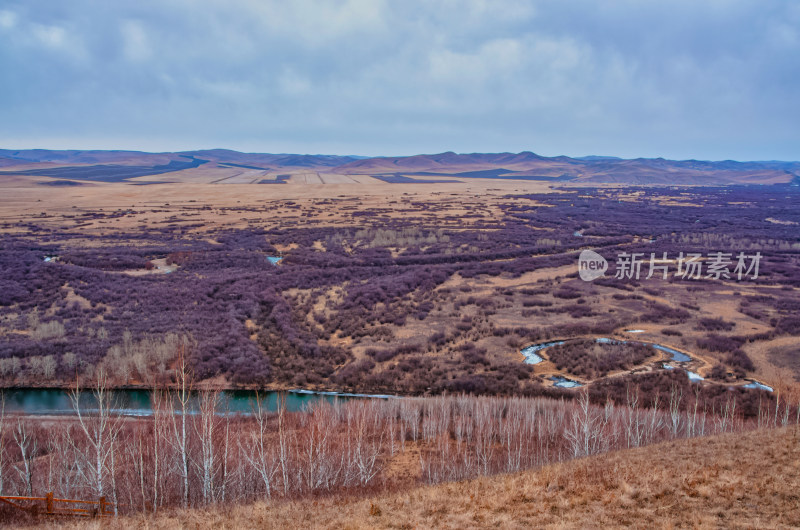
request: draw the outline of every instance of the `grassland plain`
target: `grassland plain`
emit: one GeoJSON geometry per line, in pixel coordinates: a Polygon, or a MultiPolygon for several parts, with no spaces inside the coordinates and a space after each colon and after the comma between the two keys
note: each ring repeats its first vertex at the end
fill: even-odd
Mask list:
{"type": "MultiPolygon", "coordinates": [[[[556,185],[537,182],[470,179],[470,183],[386,184],[373,179],[374,184],[252,185],[92,183],[70,188],[7,185],[0,206],[3,269],[0,323],[0,375],[7,385],[71,386],[77,366],[88,377],[96,366],[110,366],[115,386],[169,384],[170,357],[117,363],[129,331],[132,345],[182,330],[197,341],[191,357],[196,377],[235,386],[420,394],[440,391],[507,394],[551,383],[550,376],[564,371],[548,361],[534,367],[521,365],[520,347],[550,338],[631,337],[626,329],[642,330],[635,338],[691,352],[694,360],[685,368],[720,383],[742,386],[752,377],[784,392],[800,378],[794,368],[800,332],[798,288],[797,194],[791,186],[685,188],[556,185]],[[610,257],[624,251],[675,257],[681,252],[762,252],[762,270],[758,281],[655,279],[639,281],[607,277],[588,284],[577,277],[576,256],[584,248],[596,248],[610,257]],[[268,256],[284,256],[280,268],[268,264],[268,256]]],[[[643,364],[607,374],[617,382],[661,369],[662,358],[651,357],[643,364]]]]}

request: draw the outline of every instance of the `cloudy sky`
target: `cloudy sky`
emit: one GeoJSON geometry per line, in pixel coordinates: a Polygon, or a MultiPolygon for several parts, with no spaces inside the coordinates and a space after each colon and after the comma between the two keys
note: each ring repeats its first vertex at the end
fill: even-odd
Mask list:
{"type": "Polygon", "coordinates": [[[532,151],[546,155],[603,155],[746,160],[800,159],[800,2],[784,0],[534,0],[417,0],[203,0],[68,1],[0,0],[0,148],[117,148],[159,151],[221,147],[249,151],[381,155],[454,152],[532,151]]]}

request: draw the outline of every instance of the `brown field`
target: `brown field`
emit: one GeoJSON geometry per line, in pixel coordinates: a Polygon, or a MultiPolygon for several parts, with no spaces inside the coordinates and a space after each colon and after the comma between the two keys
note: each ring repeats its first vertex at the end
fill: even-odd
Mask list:
{"type": "MultiPolygon", "coordinates": [[[[246,228],[252,221],[259,226],[274,227],[290,222],[302,221],[319,226],[341,225],[352,226],[352,218],[341,211],[313,207],[316,201],[334,199],[357,202],[360,209],[392,207],[386,203],[398,196],[430,203],[443,207],[436,213],[462,215],[468,211],[474,213],[470,206],[481,206],[479,212],[493,217],[500,214],[490,203],[507,194],[550,192],[552,185],[523,182],[476,182],[441,185],[419,184],[392,185],[367,176],[368,183],[297,184],[271,185],[231,184],[224,185],[188,183],[184,184],[158,184],[139,186],[121,183],[87,183],[79,187],[57,188],[32,185],[28,179],[19,187],[16,182],[0,181],[3,197],[0,201],[0,223],[18,224],[34,217],[40,224],[71,234],[72,216],[97,211],[126,210],[126,215],[109,221],[83,223],[75,232],[99,234],[133,228],[142,230],[168,223],[170,218],[177,217],[176,223],[204,223],[203,232],[224,228],[246,228]],[[251,208],[268,209],[269,215],[246,212],[237,216],[237,211],[251,208]],[[282,206],[287,201],[293,201],[301,205],[303,213],[282,206]],[[208,205],[212,211],[198,209],[208,205]]],[[[10,233],[20,233],[12,226],[1,230],[10,233]]],[[[396,216],[404,215],[403,207],[396,207],[396,216]]]]}

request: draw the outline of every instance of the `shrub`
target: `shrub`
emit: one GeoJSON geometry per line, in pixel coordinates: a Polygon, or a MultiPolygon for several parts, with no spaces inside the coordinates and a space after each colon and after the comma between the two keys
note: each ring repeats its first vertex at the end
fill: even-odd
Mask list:
{"type": "Polygon", "coordinates": [[[725,380],[727,377],[727,371],[722,364],[715,364],[709,374],[710,379],[725,380]]]}
{"type": "Polygon", "coordinates": [[[695,329],[710,331],[728,331],[732,330],[735,326],[735,324],[731,322],[728,322],[720,318],[701,318],[698,322],[697,328],[695,329]]]}
{"type": "Polygon", "coordinates": [[[724,336],[716,334],[709,334],[704,338],[697,339],[698,346],[709,351],[718,352],[731,352],[739,348],[744,341],[744,339],[724,336]]]}
{"type": "Polygon", "coordinates": [[[737,348],[728,354],[726,358],[726,363],[735,369],[739,369],[746,372],[755,370],[755,366],[749,356],[741,349],[737,348]]]}
{"type": "Polygon", "coordinates": [[[561,370],[565,370],[575,375],[590,378],[602,377],[613,371],[630,368],[641,363],[650,356],[654,355],[654,351],[648,346],[630,343],[598,343],[593,340],[577,340],[549,348],[546,353],[547,357],[561,370]]]}
{"type": "Polygon", "coordinates": [[[553,292],[553,296],[557,298],[566,299],[576,299],[581,297],[581,293],[575,290],[567,288],[563,288],[553,292]]]}

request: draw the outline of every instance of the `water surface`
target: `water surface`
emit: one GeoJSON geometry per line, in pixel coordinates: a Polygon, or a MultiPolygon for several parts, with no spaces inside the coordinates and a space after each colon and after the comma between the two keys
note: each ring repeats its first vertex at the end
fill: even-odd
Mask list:
{"type": "MultiPolygon", "coordinates": [[[[60,389],[25,388],[21,389],[6,389],[2,391],[6,413],[12,413],[38,415],[68,415],[76,414],[69,391],[60,389]]],[[[145,416],[153,414],[152,391],[122,389],[110,391],[112,411],[131,416],[145,416]]],[[[313,403],[321,401],[332,402],[339,399],[375,398],[389,398],[395,396],[338,393],[332,392],[315,392],[299,390],[285,392],[287,411],[299,411],[313,403]]],[[[230,390],[221,392],[218,409],[220,413],[243,414],[251,414],[256,406],[256,391],[230,390]]],[[[279,392],[265,391],[258,393],[263,408],[270,411],[278,411],[279,392]]],[[[97,401],[91,391],[81,392],[80,401],[81,412],[91,413],[97,411],[97,401]]],[[[189,408],[194,412],[197,411],[198,397],[194,395],[189,408]]]]}

